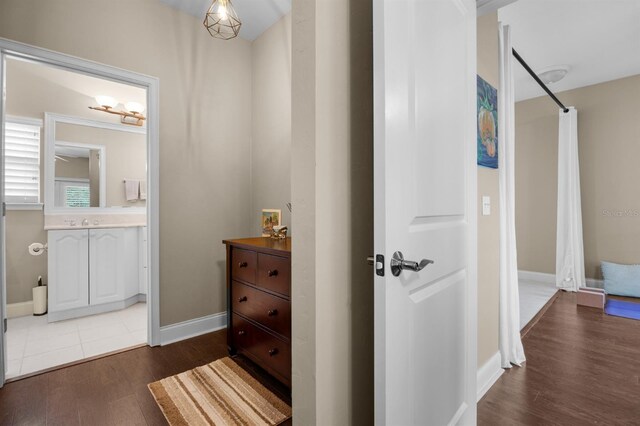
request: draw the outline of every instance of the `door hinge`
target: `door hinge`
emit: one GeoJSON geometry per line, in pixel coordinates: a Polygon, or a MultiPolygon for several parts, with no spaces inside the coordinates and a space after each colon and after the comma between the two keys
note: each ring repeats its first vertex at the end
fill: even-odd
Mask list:
{"type": "Polygon", "coordinates": [[[2,205],[2,216],[5,217],[6,217],[6,202],[3,202],[2,205]]]}
{"type": "Polygon", "coordinates": [[[4,334],[5,332],[6,334],[8,327],[8,323],[7,318],[4,318],[3,323],[4,334]]]}

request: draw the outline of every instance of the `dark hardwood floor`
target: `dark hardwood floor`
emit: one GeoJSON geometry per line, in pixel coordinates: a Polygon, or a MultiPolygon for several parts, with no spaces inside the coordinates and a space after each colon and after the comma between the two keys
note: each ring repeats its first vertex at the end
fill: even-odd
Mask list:
{"type": "Polygon", "coordinates": [[[640,321],[609,316],[595,309],[575,306],[575,294],[561,292],[555,301],[523,339],[527,361],[522,368],[515,367],[505,372],[478,404],[478,425],[585,425],[589,424],[608,425],[640,425],[640,321]]]}
{"type": "MultiPolygon", "coordinates": [[[[227,355],[226,329],[162,347],[145,347],[95,360],[6,384],[0,391],[0,425],[143,425],[166,425],[167,423],[147,387],[148,383],[200,366],[227,355]]],[[[239,364],[290,405],[290,398],[283,387],[269,378],[257,367],[246,360],[238,359],[239,364]]]]}

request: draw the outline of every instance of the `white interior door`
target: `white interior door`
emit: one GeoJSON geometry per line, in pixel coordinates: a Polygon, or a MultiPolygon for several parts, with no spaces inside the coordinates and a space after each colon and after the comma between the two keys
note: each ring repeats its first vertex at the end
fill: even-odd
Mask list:
{"type": "Polygon", "coordinates": [[[476,10],[474,0],[374,0],[375,193],[375,252],[385,256],[385,274],[375,279],[375,424],[398,425],[476,424],[476,155],[475,140],[476,48],[476,10]],[[401,251],[407,260],[419,262],[424,258],[435,261],[418,272],[406,269],[394,276],[389,266],[395,251],[401,251]]]}

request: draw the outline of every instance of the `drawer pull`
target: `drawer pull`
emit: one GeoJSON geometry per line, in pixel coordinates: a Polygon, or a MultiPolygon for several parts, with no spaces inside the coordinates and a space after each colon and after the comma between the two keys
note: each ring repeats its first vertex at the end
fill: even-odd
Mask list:
{"type": "Polygon", "coordinates": [[[268,311],[268,316],[274,316],[278,314],[278,310],[277,309],[273,309],[268,311]]]}
{"type": "Polygon", "coordinates": [[[246,296],[243,296],[239,298],[238,301],[239,303],[246,302],[248,300],[246,296]]]}
{"type": "Polygon", "coordinates": [[[247,333],[243,330],[239,330],[241,331],[238,331],[238,335],[241,336],[245,335],[247,333]]]}
{"type": "Polygon", "coordinates": [[[246,268],[248,265],[248,263],[246,262],[239,262],[238,264],[239,268],[246,268]]]}
{"type": "Polygon", "coordinates": [[[277,348],[273,348],[268,351],[268,352],[270,356],[274,356],[278,354],[278,352],[279,352],[277,348]]]}
{"type": "Polygon", "coordinates": [[[278,271],[277,269],[275,270],[268,270],[268,274],[267,272],[268,277],[273,277],[278,275],[278,271]]]}

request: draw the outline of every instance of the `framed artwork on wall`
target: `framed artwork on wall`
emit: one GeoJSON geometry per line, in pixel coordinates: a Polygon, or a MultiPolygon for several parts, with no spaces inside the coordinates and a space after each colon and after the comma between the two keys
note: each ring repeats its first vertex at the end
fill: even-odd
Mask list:
{"type": "Polygon", "coordinates": [[[281,210],[277,209],[263,209],[261,219],[262,237],[270,237],[273,233],[274,227],[279,227],[281,224],[281,210]]]}
{"type": "Polygon", "coordinates": [[[497,169],[498,167],[498,117],[497,90],[487,82],[479,76],[477,76],[477,112],[478,116],[477,135],[477,164],[480,166],[497,169]]]}

